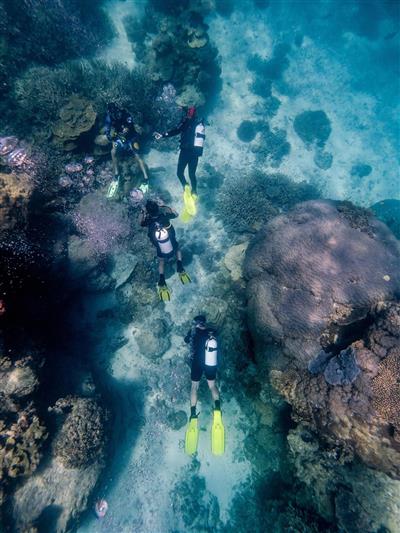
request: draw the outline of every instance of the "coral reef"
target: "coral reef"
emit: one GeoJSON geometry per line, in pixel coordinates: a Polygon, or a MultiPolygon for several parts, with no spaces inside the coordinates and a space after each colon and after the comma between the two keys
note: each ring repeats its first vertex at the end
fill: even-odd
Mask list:
{"type": "Polygon", "coordinates": [[[294,183],[282,174],[266,174],[254,171],[246,175],[235,176],[225,180],[217,195],[216,213],[223,221],[228,232],[236,233],[255,232],[270,219],[275,216],[282,210],[288,210],[298,202],[318,197],[319,193],[315,188],[306,183],[294,183]]]}
{"type": "Polygon", "coordinates": [[[294,124],[294,129],[297,134],[302,140],[307,147],[315,144],[318,148],[323,148],[331,133],[331,123],[325,112],[321,109],[316,111],[305,111],[295,117],[294,124]]]}
{"type": "Polygon", "coordinates": [[[317,435],[301,424],[297,428],[290,431],[288,437],[289,459],[294,468],[298,480],[294,485],[298,503],[302,507],[306,507],[312,509],[329,522],[337,524],[337,529],[349,533],[385,531],[397,532],[400,515],[399,497],[400,493],[400,483],[389,478],[384,474],[353,461],[345,448],[335,445],[327,447],[319,442],[317,435]]]}
{"type": "MultiPolygon", "coordinates": [[[[395,439],[400,442],[400,414],[398,409],[400,398],[400,347],[394,347],[390,352],[379,364],[377,375],[372,380],[371,386],[373,394],[373,405],[378,414],[390,425],[389,430],[395,439]]],[[[400,320],[398,320],[399,324],[400,327],[400,320]]]]}
{"type": "Polygon", "coordinates": [[[34,185],[30,176],[24,173],[14,174],[8,174],[0,173],[0,185],[1,189],[0,196],[0,215],[1,233],[8,232],[12,230],[22,229],[26,226],[28,214],[28,205],[30,200],[34,185]]]}
{"type": "Polygon", "coordinates": [[[248,143],[252,141],[255,137],[257,133],[257,130],[256,123],[253,122],[248,120],[246,120],[242,122],[241,123],[237,130],[237,135],[239,139],[243,142],[248,143]]]}
{"type": "Polygon", "coordinates": [[[400,256],[400,246],[388,229],[366,212],[355,209],[351,217],[351,206],[346,203],[346,217],[342,216],[340,203],[324,201],[302,203],[287,214],[275,218],[265,226],[247,250],[244,273],[250,281],[247,286],[249,322],[260,353],[267,347],[279,342],[282,351],[269,361],[270,375],[273,384],[293,407],[293,418],[305,422],[329,442],[342,445],[356,454],[367,464],[383,471],[393,477],[400,477],[397,437],[398,427],[382,415],[391,411],[387,401],[388,392],[376,383],[382,384],[378,376],[373,389],[373,379],[386,369],[384,362],[379,366],[380,359],[390,356],[387,366],[393,374],[388,386],[396,380],[395,356],[390,352],[399,341],[398,317],[399,305],[391,303],[399,292],[400,279],[397,266],[400,256]]]}
{"type": "Polygon", "coordinates": [[[53,447],[54,455],[59,458],[66,468],[86,467],[94,462],[102,463],[104,457],[106,438],[105,430],[106,414],[97,401],[91,398],[82,398],[69,396],[65,398],[57,400],[55,406],[48,409],[57,414],[62,414],[66,413],[66,417],[53,443],[53,447]]]}
{"type": "MultiPolygon", "coordinates": [[[[30,355],[20,358],[14,358],[0,356],[0,363],[0,505],[2,505],[5,493],[9,488],[11,481],[17,478],[21,478],[31,475],[36,469],[42,457],[42,448],[47,436],[47,431],[37,412],[36,408],[32,401],[33,395],[37,389],[39,383],[37,371],[43,361],[30,355]]],[[[0,339],[2,353],[4,348],[0,339]]]]}
{"type": "Polygon", "coordinates": [[[268,60],[265,59],[258,55],[255,55],[249,58],[247,65],[250,71],[255,72],[255,78],[251,87],[253,93],[266,99],[271,97],[272,84],[278,82],[282,79],[284,72],[290,64],[287,56],[290,50],[290,46],[286,43],[280,43],[274,46],[272,57],[268,60]]]}
{"type": "Polygon", "coordinates": [[[116,63],[111,65],[99,60],[90,61],[72,61],[61,64],[55,68],[43,67],[31,67],[26,71],[15,81],[13,90],[15,113],[14,127],[17,125],[25,133],[35,126],[40,127],[41,137],[47,130],[47,138],[50,136],[60,110],[68,101],[72,94],[77,98],[90,100],[97,115],[105,112],[107,103],[111,101],[129,109],[138,124],[154,124],[158,112],[154,103],[158,88],[144,69],[129,70],[126,66],[116,63]],[[32,119],[27,124],[25,117],[27,112],[32,119]],[[21,114],[21,124],[18,123],[21,114]]]}
{"type": "Polygon", "coordinates": [[[125,24],[126,30],[137,56],[155,81],[164,84],[172,82],[178,93],[177,101],[181,106],[193,105],[200,106],[206,104],[210,107],[210,101],[220,89],[221,83],[217,49],[210,43],[207,32],[208,27],[205,23],[202,14],[189,9],[182,4],[176,6],[171,11],[153,3],[153,11],[148,9],[141,24],[133,18],[125,18],[125,24]],[[144,47],[142,43],[150,38],[150,47],[144,47]],[[179,17],[175,14],[179,10],[179,17]]]}
{"type": "Polygon", "coordinates": [[[83,135],[88,133],[94,126],[96,119],[96,113],[91,102],[87,100],[74,95],[67,102],[59,111],[59,118],[52,128],[53,138],[53,142],[64,150],[69,151],[74,150],[78,145],[80,139],[83,135]]]}

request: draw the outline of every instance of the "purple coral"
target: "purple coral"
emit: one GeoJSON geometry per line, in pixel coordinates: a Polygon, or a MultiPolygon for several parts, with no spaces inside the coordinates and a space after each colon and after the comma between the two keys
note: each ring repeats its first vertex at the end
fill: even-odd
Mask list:
{"type": "Polygon", "coordinates": [[[123,242],[131,234],[131,225],[126,210],[122,209],[120,205],[110,202],[100,194],[94,193],[85,197],[78,208],[73,215],[73,220],[77,229],[81,235],[85,237],[88,245],[95,254],[101,255],[111,253],[121,246],[123,242]]]}

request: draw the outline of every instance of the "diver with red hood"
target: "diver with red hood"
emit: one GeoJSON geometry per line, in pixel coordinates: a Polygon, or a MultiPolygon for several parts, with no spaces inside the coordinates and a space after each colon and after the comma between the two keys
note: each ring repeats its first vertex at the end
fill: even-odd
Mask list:
{"type": "Polygon", "coordinates": [[[184,173],[187,166],[191,185],[191,191],[193,195],[197,195],[197,188],[196,171],[199,157],[202,156],[205,137],[205,129],[204,120],[197,118],[196,108],[192,106],[188,108],[184,117],[178,126],[162,134],[157,132],[153,133],[156,140],[163,138],[167,138],[180,134],[180,151],[177,168],[177,175],[184,189],[188,185],[184,173]]]}

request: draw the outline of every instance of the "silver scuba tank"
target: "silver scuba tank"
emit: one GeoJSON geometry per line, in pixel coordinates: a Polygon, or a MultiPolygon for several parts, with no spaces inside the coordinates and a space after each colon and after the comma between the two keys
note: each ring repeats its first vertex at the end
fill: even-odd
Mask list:
{"type": "Polygon", "coordinates": [[[167,229],[162,227],[163,226],[157,226],[155,232],[155,237],[159,246],[161,253],[165,254],[169,254],[173,251],[173,247],[171,241],[169,237],[169,234],[167,229]]]}
{"type": "Polygon", "coordinates": [[[204,124],[201,122],[196,126],[195,131],[194,142],[194,146],[199,148],[203,148],[205,140],[205,128],[204,124]]]}
{"type": "Polygon", "coordinates": [[[217,348],[217,341],[215,337],[211,336],[207,339],[207,340],[205,344],[205,365],[208,366],[217,366],[217,357],[218,353],[217,348]]]}

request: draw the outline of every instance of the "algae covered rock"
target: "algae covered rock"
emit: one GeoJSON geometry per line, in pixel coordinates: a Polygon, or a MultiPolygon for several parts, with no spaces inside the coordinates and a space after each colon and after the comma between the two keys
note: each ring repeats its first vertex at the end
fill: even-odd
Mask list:
{"type": "Polygon", "coordinates": [[[246,250],[248,245],[248,240],[246,242],[239,244],[231,246],[226,254],[224,258],[224,264],[230,273],[231,277],[233,281],[237,281],[241,279],[243,275],[242,267],[245,255],[246,250]]]}
{"type": "Polygon", "coordinates": [[[95,399],[74,397],[67,397],[57,401],[51,411],[60,414],[66,414],[66,417],[53,443],[53,448],[55,456],[60,458],[63,464],[68,468],[87,466],[95,462],[102,462],[104,455],[107,438],[105,428],[107,417],[106,413],[95,399]]]}
{"type": "Polygon", "coordinates": [[[59,111],[59,119],[53,126],[52,130],[53,134],[53,142],[65,151],[70,151],[75,149],[78,145],[80,137],[90,131],[93,127],[95,123],[97,115],[91,102],[84,98],[74,95],[68,101],[59,111]]]}
{"type": "Polygon", "coordinates": [[[8,231],[25,227],[27,221],[28,211],[28,205],[34,186],[33,180],[27,173],[11,174],[0,173],[0,232],[8,231]]]}

